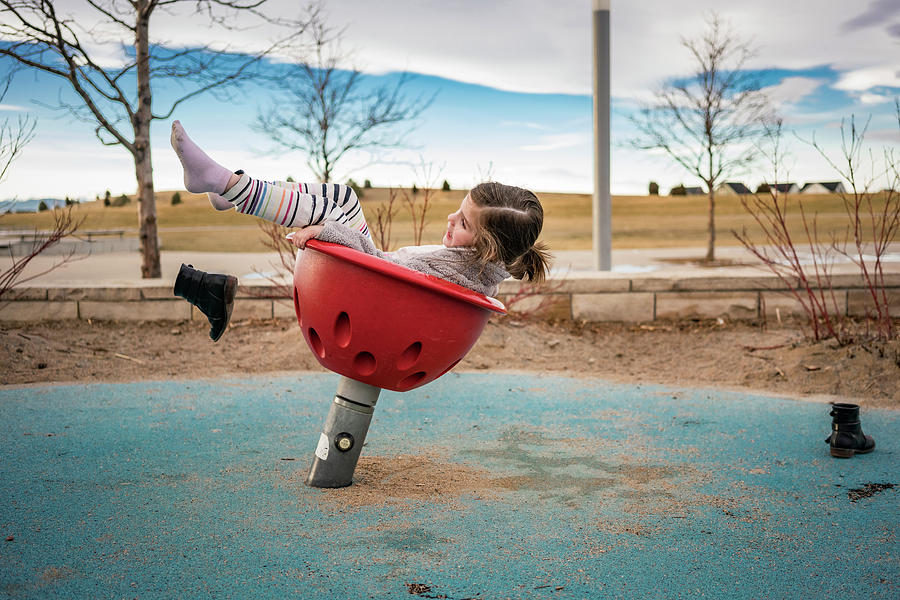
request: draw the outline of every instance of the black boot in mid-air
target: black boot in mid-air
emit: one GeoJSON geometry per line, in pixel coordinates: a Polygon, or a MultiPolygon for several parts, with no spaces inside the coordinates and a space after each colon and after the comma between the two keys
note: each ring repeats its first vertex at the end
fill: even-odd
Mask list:
{"type": "Polygon", "coordinates": [[[185,299],[198,308],[208,319],[211,327],[209,334],[212,341],[217,341],[225,331],[231,315],[238,282],[236,277],[223,274],[212,274],[197,270],[190,265],[182,264],[174,286],[174,294],[185,299]]]}

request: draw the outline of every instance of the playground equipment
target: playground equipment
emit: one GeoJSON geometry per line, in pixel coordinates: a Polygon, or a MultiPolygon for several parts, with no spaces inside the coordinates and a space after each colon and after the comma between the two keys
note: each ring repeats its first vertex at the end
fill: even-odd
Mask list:
{"type": "Polygon", "coordinates": [[[315,487],[342,487],[350,485],[381,388],[406,392],[436,379],[452,369],[471,349],[492,313],[505,314],[505,308],[499,301],[438,278],[411,270],[350,248],[313,239],[308,242],[306,250],[298,252],[294,273],[294,306],[303,336],[319,363],[342,376],[318,443],[306,484],[315,487]]]}

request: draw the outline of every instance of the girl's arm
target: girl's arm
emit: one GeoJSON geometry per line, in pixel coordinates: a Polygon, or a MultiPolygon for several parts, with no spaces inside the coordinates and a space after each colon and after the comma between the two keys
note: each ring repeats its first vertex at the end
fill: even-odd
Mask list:
{"type": "Polygon", "coordinates": [[[287,234],[286,238],[290,240],[297,248],[304,249],[308,240],[315,238],[321,233],[324,228],[322,225],[316,225],[303,228],[299,230],[293,231],[287,234]]]}
{"type": "Polygon", "coordinates": [[[362,252],[386,259],[388,255],[377,249],[368,236],[343,224],[333,221],[327,221],[322,225],[309,226],[291,232],[286,236],[297,248],[304,249],[308,240],[315,238],[324,241],[340,244],[362,252]]]}
{"type": "Polygon", "coordinates": [[[384,253],[377,249],[371,239],[367,236],[358,231],[340,223],[329,221],[323,224],[323,229],[316,235],[317,239],[346,246],[359,251],[384,259],[389,258],[384,253]]]}

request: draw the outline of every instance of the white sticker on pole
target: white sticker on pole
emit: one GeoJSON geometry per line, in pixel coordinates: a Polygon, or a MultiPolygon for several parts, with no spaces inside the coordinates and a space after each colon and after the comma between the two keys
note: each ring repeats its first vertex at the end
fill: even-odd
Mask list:
{"type": "Polygon", "coordinates": [[[327,437],[324,433],[321,433],[317,447],[315,453],[316,456],[322,460],[327,460],[329,451],[329,441],[327,437]]]}

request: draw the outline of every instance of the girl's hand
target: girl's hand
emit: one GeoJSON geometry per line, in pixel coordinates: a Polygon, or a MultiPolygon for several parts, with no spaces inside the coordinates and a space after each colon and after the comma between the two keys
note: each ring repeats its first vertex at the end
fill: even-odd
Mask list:
{"type": "Polygon", "coordinates": [[[297,231],[293,231],[286,235],[286,238],[290,240],[294,246],[300,249],[305,249],[307,241],[314,238],[325,228],[320,225],[316,225],[303,228],[297,231]]]}

